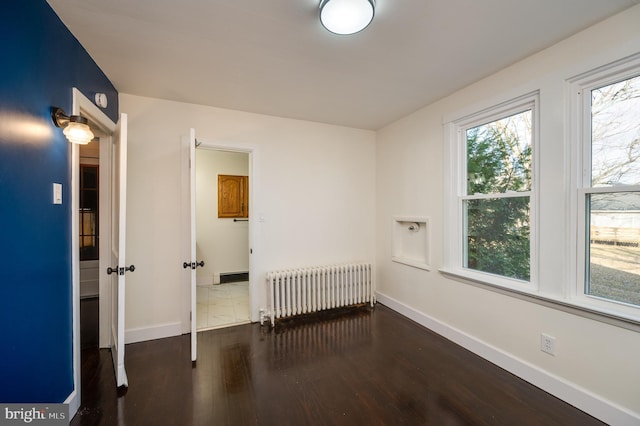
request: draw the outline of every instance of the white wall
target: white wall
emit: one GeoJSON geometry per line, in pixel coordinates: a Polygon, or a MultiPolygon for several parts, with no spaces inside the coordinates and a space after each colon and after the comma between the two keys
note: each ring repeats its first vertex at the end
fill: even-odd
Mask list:
{"type": "Polygon", "coordinates": [[[599,322],[526,300],[445,278],[437,269],[442,266],[443,241],[448,236],[443,234],[444,167],[443,144],[443,121],[539,89],[541,117],[540,152],[545,168],[541,170],[540,263],[540,282],[558,282],[566,279],[565,215],[556,213],[566,205],[565,169],[566,161],[564,80],[569,77],[640,51],[640,7],[639,5],[431,105],[380,130],[377,135],[377,258],[379,299],[443,334],[587,411],[613,423],[640,422],[640,333],[599,322]],[[426,271],[391,262],[391,222],[394,215],[426,216],[431,218],[433,271],[426,271]],[[555,357],[540,352],[540,332],[548,333],[556,337],[557,353],[555,357]]]}
{"type": "Polygon", "coordinates": [[[218,218],[218,174],[226,175],[249,176],[249,157],[247,153],[232,152],[199,148],[196,152],[196,245],[197,259],[205,262],[204,267],[197,268],[197,284],[212,284],[219,283],[219,273],[249,272],[249,245],[248,222],[236,222],[229,218],[218,218]]]}
{"type": "Polygon", "coordinates": [[[355,261],[373,261],[375,254],[374,218],[375,198],[375,132],[294,120],[122,94],[119,108],[129,116],[127,247],[127,262],[136,266],[135,273],[127,275],[126,310],[126,329],[131,341],[180,333],[183,328],[185,291],[183,261],[181,253],[182,222],[181,213],[181,138],[195,127],[197,139],[205,146],[222,145],[252,150],[250,232],[253,236],[251,313],[254,320],[258,320],[258,308],[266,306],[265,272],[273,269],[355,261]]]}

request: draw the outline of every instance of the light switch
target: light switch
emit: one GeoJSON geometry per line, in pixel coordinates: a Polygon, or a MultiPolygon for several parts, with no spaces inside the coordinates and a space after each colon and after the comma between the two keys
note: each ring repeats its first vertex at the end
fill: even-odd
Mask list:
{"type": "Polygon", "coordinates": [[[53,204],[62,204],[62,184],[60,183],[53,183],[53,204]]]}

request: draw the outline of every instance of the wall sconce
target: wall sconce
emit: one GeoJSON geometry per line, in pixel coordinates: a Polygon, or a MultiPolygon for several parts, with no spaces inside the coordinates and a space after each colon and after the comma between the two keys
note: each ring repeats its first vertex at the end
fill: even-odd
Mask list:
{"type": "Polygon", "coordinates": [[[321,0],[320,5],[320,19],[323,26],[330,32],[341,35],[347,35],[356,33],[367,27],[373,19],[375,11],[375,0],[321,0]]]}
{"type": "Polygon", "coordinates": [[[88,144],[95,137],[88,125],[88,120],[82,116],[76,115],[67,116],[63,109],[56,107],[51,107],[51,114],[52,120],[56,127],[64,128],[63,133],[68,140],[72,143],[84,145],[88,144]]]}

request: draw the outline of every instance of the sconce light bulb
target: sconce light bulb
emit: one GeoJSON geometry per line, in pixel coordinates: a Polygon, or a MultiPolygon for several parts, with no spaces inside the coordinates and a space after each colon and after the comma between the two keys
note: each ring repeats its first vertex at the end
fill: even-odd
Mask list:
{"type": "Polygon", "coordinates": [[[67,126],[64,128],[63,133],[68,140],[73,143],[85,145],[89,143],[94,137],[94,135],[87,124],[82,123],[73,121],[73,115],[72,118],[67,126]]]}

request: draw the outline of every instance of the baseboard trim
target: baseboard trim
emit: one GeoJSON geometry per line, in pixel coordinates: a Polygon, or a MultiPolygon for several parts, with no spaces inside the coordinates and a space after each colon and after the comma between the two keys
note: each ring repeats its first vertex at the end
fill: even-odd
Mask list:
{"type": "Polygon", "coordinates": [[[448,325],[405,304],[383,293],[377,292],[377,301],[393,310],[455,343],[471,351],[481,357],[587,413],[609,424],[616,425],[638,425],[640,421],[640,415],[603,398],[573,383],[552,374],[534,365],[515,357],[464,332],[448,325]]]}
{"type": "Polygon", "coordinates": [[[80,400],[78,392],[74,389],[64,402],[65,405],[66,403],[69,407],[69,422],[73,418],[79,409],[80,407],[80,400]]]}
{"type": "Polygon", "coordinates": [[[177,336],[182,335],[182,325],[181,322],[169,323],[148,327],[125,330],[125,344],[136,343],[145,341],[177,336]]]}

